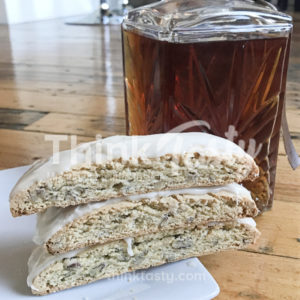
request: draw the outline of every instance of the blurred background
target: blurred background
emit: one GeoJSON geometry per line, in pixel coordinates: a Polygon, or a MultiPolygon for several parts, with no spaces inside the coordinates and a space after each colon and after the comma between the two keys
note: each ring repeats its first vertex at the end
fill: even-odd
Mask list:
{"type": "Polygon", "coordinates": [[[71,16],[82,15],[97,12],[102,9],[103,13],[113,13],[117,11],[122,11],[126,7],[135,7],[153,2],[153,0],[75,0],[0,0],[0,24],[13,24],[51,19],[71,16]]]}
{"type": "MultiPolygon", "coordinates": [[[[75,0],[0,0],[0,24],[15,24],[25,22],[37,21],[58,18],[80,15],[91,14],[100,11],[102,5],[102,13],[112,13],[124,11],[125,8],[135,7],[155,2],[155,0],[75,0]]],[[[268,0],[282,10],[300,10],[300,0],[268,0]]]]}

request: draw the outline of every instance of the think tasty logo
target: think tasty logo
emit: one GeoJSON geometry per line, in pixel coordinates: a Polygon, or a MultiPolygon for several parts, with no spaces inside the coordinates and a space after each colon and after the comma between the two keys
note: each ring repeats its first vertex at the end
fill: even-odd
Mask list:
{"type": "MultiPolygon", "coordinates": [[[[66,136],[68,135],[45,135],[45,141],[50,141],[53,145],[53,150],[52,163],[58,165],[61,159],[67,159],[61,152],[61,143],[64,143],[64,148],[71,148],[70,157],[71,165],[75,165],[78,163],[85,163],[89,164],[93,162],[101,161],[102,158],[98,155],[105,153],[106,158],[110,157],[114,159],[114,153],[118,153],[121,157],[125,157],[129,158],[131,154],[136,153],[142,154],[152,147],[151,143],[144,143],[141,148],[136,139],[132,139],[131,144],[124,143],[122,139],[117,143],[104,143],[107,149],[103,149],[104,145],[101,146],[102,135],[97,135],[94,143],[84,144],[78,147],[78,139],[76,135],[66,136]]],[[[182,124],[172,129],[167,133],[181,133],[186,131],[195,127],[205,127],[207,131],[211,131],[211,127],[208,122],[200,120],[194,120],[182,124]]],[[[255,140],[251,138],[247,141],[240,139],[237,143],[244,151],[254,158],[259,154],[262,148],[262,144],[257,144],[255,140]]],[[[230,125],[224,135],[229,140],[233,142],[238,135],[238,132],[234,126],[230,125]]],[[[157,150],[161,150],[162,148],[167,147],[170,139],[160,138],[157,142],[157,150]]],[[[176,138],[176,143],[174,143],[176,150],[180,151],[180,148],[184,146],[184,141],[180,138],[180,134],[171,138],[176,138]]],[[[212,143],[211,147],[215,147],[212,143]]]]}
{"type": "MultiPolygon", "coordinates": [[[[248,141],[248,142],[242,139],[238,140],[237,144],[246,152],[251,156],[254,158],[256,158],[260,152],[262,148],[262,143],[257,144],[256,140],[252,138],[251,137],[248,141]],[[248,147],[246,146],[248,143],[248,147]]],[[[176,127],[169,131],[171,133],[179,133],[195,127],[205,127],[209,130],[211,130],[211,127],[209,123],[205,121],[201,120],[196,120],[192,121],[186,122],[176,127]]],[[[224,135],[229,140],[233,142],[234,142],[235,138],[239,136],[239,134],[234,125],[229,125],[227,130],[224,135]]]]}

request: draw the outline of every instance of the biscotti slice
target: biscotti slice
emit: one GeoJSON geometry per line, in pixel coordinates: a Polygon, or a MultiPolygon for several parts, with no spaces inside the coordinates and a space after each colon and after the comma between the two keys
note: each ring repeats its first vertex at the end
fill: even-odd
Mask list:
{"type": "Polygon", "coordinates": [[[203,186],[210,186],[221,185],[253,179],[258,175],[258,168],[253,159],[238,146],[230,141],[213,135],[202,133],[168,133],[145,136],[116,136],[81,145],[74,150],[61,152],[56,162],[57,156],[37,163],[20,179],[11,193],[10,198],[10,206],[13,217],[44,211],[48,207],[64,207],[128,195],[141,194],[155,191],[203,186]]]}
{"type": "Polygon", "coordinates": [[[112,242],[87,248],[80,250],[54,256],[49,254],[43,247],[36,248],[29,259],[29,273],[27,282],[34,294],[42,295],[85,284],[104,278],[115,276],[123,273],[160,265],[170,262],[192,257],[199,256],[224,250],[245,248],[248,245],[255,242],[259,234],[255,227],[255,223],[253,219],[243,219],[235,222],[223,223],[212,223],[206,226],[202,226],[189,228],[166,231],[112,242]]]}
{"type": "Polygon", "coordinates": [[[167,230],[201,224],[213,221],[231,221],[238,218],[255,217],[258,211],[249,191],[239,184],[235,183],[218,187],[196,188],[168,191],[155,192],[147,194],[114,198],[105,201],[64,208],[50,208],[39,214],[34,238],[34,242],[41,245],[45,245],[50,253],[55,254],[66,252],[100,243],[104,243],[133,236],[155,233],[160,230],[167,230]]]}

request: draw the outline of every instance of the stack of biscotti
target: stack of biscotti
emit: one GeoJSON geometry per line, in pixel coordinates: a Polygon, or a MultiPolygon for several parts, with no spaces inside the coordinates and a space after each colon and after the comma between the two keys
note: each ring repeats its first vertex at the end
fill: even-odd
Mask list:
{"type": "Polygon", "coordinates": [[[228,140],[204,133],[170,133],[145,136],[116,136],[81,145],[71,151],[65,151],[55,156],[37,163],[20,179],[11,193],[10,200],[11,214],[17,216],[39,213],[34,241],[39,245],[33,252],[29,260],[29,274],[27,282],[34,294],[45,294],[80,285],[127,272],[159,265],[169,262],[229,249],[241,249],[254,242],[259,235],[252,217],[257,216],[258,210],[249,192],[239,183],[245,180],[253,180],[258,174],[258,169],[253,159],[239,147],[228,140]]]}

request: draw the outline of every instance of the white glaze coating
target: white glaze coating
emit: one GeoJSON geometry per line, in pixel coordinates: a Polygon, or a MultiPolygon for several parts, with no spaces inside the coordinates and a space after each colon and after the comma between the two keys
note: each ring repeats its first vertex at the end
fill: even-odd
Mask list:
{"type": "Polygon", "coordinates": [[[70,206],[66,208],[59,208],[53,207],[49,208],[44,212],[38,214],[37,220],[36,231],[33,240],[36,244],[41,245],[47,242],[52,236],[66,225],[78,218],[79,218],[95,210],[124,201],[138,201],[146,198],[153,199],[172,195],[181,194],[201,195],[209,193],[213,193],[226,192],[241,196],[246,198],[251,199],[251,195],[249,191],[241,185],[235,183],[216,187],[204,187],[183,189],[167,191],[153,192],[147,194],[127,196],[119,198],[115,198],[100,202],[94,202],[83,205],[74,206],[70,206]]]}
{"type": "Polygon", "coordinates": [[[254,219],[252,218],[243,218],[238,220],[241,224],[245,224],[250,226],[252,227],[256,227],[256,223],[254,219]]]}
{"type": "Polygon", "coordinates": [[[72,150],[64,151],[59,153],[58,162],[55,156],[36,162],[19,180],[10,194],[11,199],[16,194],[27,189],[33,184],[56,176],[72,169],[78,167],[92,163],[100,164],[115,159],[121,158],[125,160],[132,159],[137,159],[138,157],[149,158],[159,157],[168,154],[180,154],[197,152],[209,156],[220,156],[220,157],[236,155],[240,157],[249,156],[240,147],[229,140],[205,133],[193,132],[189,133],[170,133],[142,136],[113,136],[100,140],[80,145],[72,150]]]}
{"type": "Polygon", "coordinates": [[[52,255],[47,252],[46,249],[41,246],[39,246],[34,249],[29,258],[28,263],[28,270],[27,285],[33,289],[33,290],[37,290],[33,285],[33,281],[35,278],[37,276],[45,269],[52,264],[64,258],[70,258],[74,256],[78,253],[83,251],[86,249],[79,249],[62,254],[58,255],[52,255]]]}
{"type": "MultiPolygon", "coordinates": [[[[53,255],[49,254],[45,248],[41,246],[37,246],[32,253],[28,261],[28,271],[29,273],[27,279],[27,285],[33,289],[37,290],[33,285],[33,280],[45,269],[57,261],[61,260],[64,258],[70,258],[77,255],[80,251],[81,253],[89,248],[80,249],[65,253],[57,255],[53,255]]],[[[238,219],[239,223],[247,224],[253,227],[257,227],[255,221],[251,218],[238,219]]],[[[132,244],[133,239],[131,239],[132,244]]],[[[130,256],[129,252],[128,253],[130,256]]]]}
{"type": "Polygon", "coordinates": [[[133,256],[134,256],[133,250],[132,247],[133,238],[130,237],[128,238],[123,239],[126,241],[127,245],[127,251],[128,255],[132,257],[133,256]]]}
{"type": "MultiPolygon", "coordinates": [[[[65,258],[70,258],[76,256],[80,252],[82,252],[89,248],[77,249],[63,254],[53,255],[49,254],[43,246],[39,246],[34,249],[29,258],[28,263],[28,270],[27,285],[34,290],[38,290],[34,287],[33,282],[34,278],[40,274],[46,268],[57,261],[61,260],[65,258]]],[[[130,257],[134,256],[132,246],[133,238],[127,238],[123,240],[127,243],[127,252],[130,257]]]]}

